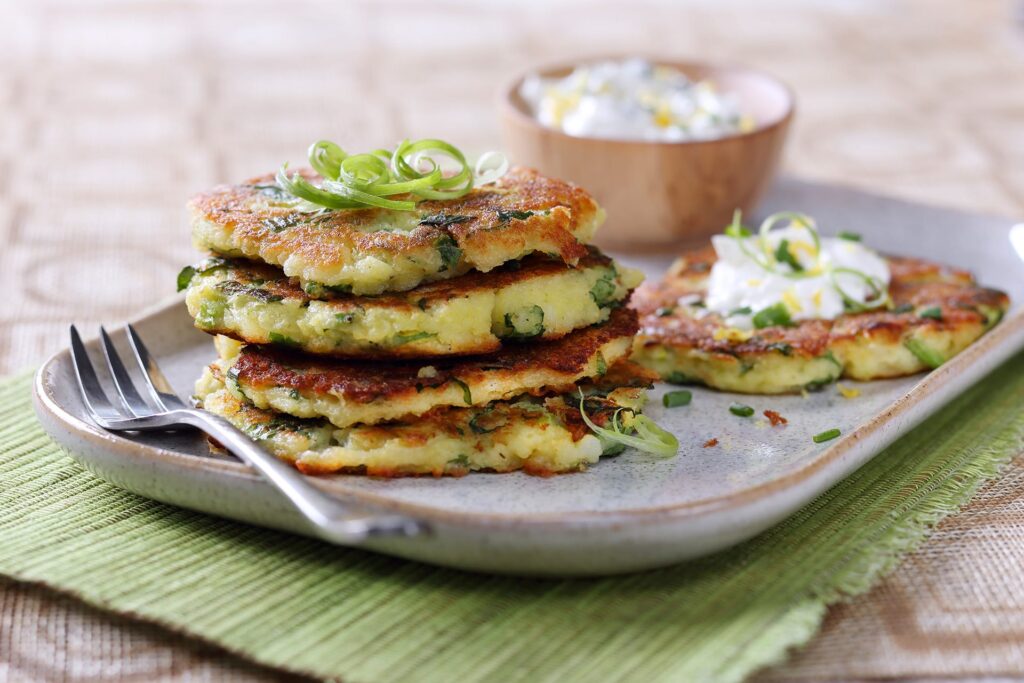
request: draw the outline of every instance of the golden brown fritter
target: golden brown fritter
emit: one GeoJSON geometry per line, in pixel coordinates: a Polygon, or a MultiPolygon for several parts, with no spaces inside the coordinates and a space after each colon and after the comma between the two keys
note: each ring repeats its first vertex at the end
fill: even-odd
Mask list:
{"type": "MultiPolygon", "coordinates": [[[[547,178],[530,169],[515,168],[494,184],[477,188],[458,200],[421,200],[413,213],[373,208],[305,213],[299,211],[270,175],[252,179],[240,185],[222,186],[193,198],[190,208],[194,241],[199,248],[227,256],[253,259],[284,268],[285,274],[299,278],[305,288],[332,288],[362,295],[408,290],[421,283],[452,278],[474,269],[484,272],[537,251],[553,255],[572,266],[587,255],[586,245],[603,218],[603,211],[587,192],[569,183],[547,178]]],[[[306,178],[317,178],[311,171],[304,171],[306,178]]]]}
{"type": "Polygon", "coordinates": [[[574,268],[547,256],[535,254],[487,273],[471,272],[459,278],[426,284],[407,292],[365,297],[324,292],[315,298],[276,268],[251,261],[210,259],[183,271],[182,286],[187,286],[186,303],[199,329],[214,334],[224,334],[251,344],[287,343],[308,353],[350,357],[422,357],[487,353],[500,347],[502,340],[535,338],[554,339],[581,328],[603,322],[643,277],[638,271],[621,268],[592,248],[574,268]]]}
{"type": "Polygon", "coordinates": [[[1009,305],[1008,297],[1002,292],[977,286],[969,272],[914,258],[889,257],[891,310],[844,314],[834,321],[818,320],[799,321],[792,325],[744,331],[726,327],[720,316],[700,309],[715,252],[710,247],[683,254],[660,282],[643,284],[636,292],[631,303],[641,316],[641,331],[636,340],[634,360],[657,371],[665,379],[682,383],[695,382],[726,390],[747,393],[782,393],[818,388],[842,376],[863,380],[912,374],[933,367],[951,358],[995,324],[1009,305]]]}
{"type": "Polygon", "coordinates": [[[229,389],[258,406],[301,417],[323,416],[341,428],[358,423],[373,424],[412,415],[421,415],[439,406],[479,406],[524,395],[542,395],[573,390],[577,382],[606,374],[613,364],[629,355],[637,325],[636,313],[629,308],[618,308],[604,324],[578,330],[558,340],[527,342],[507,345],[492,355],[410,361],[350,361],[316,357],[273,346],[244,346],[218,338],[222,358],[214,370],[225,377],[229,389]]]}
{"type": "MultiPolygon", "coordinates": [[[[277,456],[288,461],[306,474],[353,473],[380,477],[465,475],[472,471],[508,472],[518,470],[541,476],[578,471],[598,461],[602,454],[616,452],[615,444],[601,442],[581,420],[578,394],[497,402],[481,407],[439,407],[413,419],[376,425],[355,425],[341,430],[324,419],[302,419],[256,407],[226,389],[222,379],[209,370],[197,385],[196,395],[205,409],[225,418],[277,456]]],[[[624,387],[585,399],[588,416],[597,425],[608,427],[614,417],[619,425],[627,425],[644,403],[644,389],[624,387]]]]}

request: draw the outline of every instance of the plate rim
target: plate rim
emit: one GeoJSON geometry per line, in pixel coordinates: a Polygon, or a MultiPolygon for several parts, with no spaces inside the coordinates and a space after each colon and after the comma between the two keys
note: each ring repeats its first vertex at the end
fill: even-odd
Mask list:
{"type": "MultiPolygon", "coordinates": [[[[520,526],[569,528],[613,525],[647,520],[672,521],[696,519],[724,511],[769,502],[773,495],[799,486],[867,440],[881,436],[885,427],[958,378],[962,372],[983,361],[985,356],[1008,345],[1006,358],[1024,348],[1024,307],[1020,307],[953,359],[926,374],[914,387],[856,429],[848,433],[794,470],[735,492],[695,501],[624,510],[591,510],[542,513],[461,512],[442,507],[400,500],[383,493],[348,488],[343,493],[355,503],[378,509],[394,511],[465,527],[492,529],[520,526]]],[[[262,479],[255,471],[239,461],[223,460],[178,452],[129,440],[79,418],[64,408],[51,392],[47,380],[58,373],[61,364],[70,369],[70,351],[66,347],[51,355],[38,369],[33,380],[33,394],[36,407],[61,423],[65,429],[104,448],[112,448],[132,458],[155,459],[166,465],[196,469],[253,481],[262,479]]],[[[182,296],[176,295],[149,308],[128,322],[139,325],[152,318],[168,314],[175,307],[184,305],[182,296]]],[[[325,492],[336,495],[341,493],[330,480],[310,477],[325,492]]],[[[953,399],[953,395],[938,403],[910,426],[914,426],[953,399]]],[[[890,442],[886,442],[879,450],[857,462],[857,468],[875,457],[890,442]]],[[[475,473],[469,476],[501,476],[493,473],[475,473]]]]}

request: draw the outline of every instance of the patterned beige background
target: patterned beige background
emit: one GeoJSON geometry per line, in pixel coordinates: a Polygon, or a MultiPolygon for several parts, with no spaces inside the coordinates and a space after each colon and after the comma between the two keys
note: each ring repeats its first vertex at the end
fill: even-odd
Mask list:
{"type": "MultiPolygon", "coordinates": [[[[497,85],[528,64],[614,50],[748,62],[776,72],[796,88],[801,102],[786,165],[791,172],[932,202],[1024,216],[1024,3],[992,0],[857,0],[756,2],[472,2],[460,0],[421,2],[104,2],[98,1],[0,2],[0,292],[0,373],[30,366],[64,343],[66,323],[118,322],[171,292],[175,272],[192,258],[181,203],[195,189],[272,169],[285,159],[300,161],[307,142],[322,136],[359,148],[392,143],[401,136],[441,136],[477,152],[497,144],[493,99],[497,85]]],[[[1003,481],[988,487],[963,514],[944,523],[930,541],[869,595],[831,610],[822,636],[788,664],[764,675],[774,681],[1024,677],[1024,462],[1020,458],[1003,481]]],[[[276,675],[158,629],[100,613],[40,589],[0,582],[0,680],[279,680],[276,675]]]]}

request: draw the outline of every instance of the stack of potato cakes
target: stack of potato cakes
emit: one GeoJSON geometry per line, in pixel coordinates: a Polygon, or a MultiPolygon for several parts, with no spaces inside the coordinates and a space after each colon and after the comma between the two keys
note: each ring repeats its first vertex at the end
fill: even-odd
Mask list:
{"type": "Polygon", "coordinates": [[[539,474],[577,470],[622,446],[594,433],[586,419],[600,427],[628,431],[654,375],[627,361],[638,326],[636,313],[625,305],[641,274],[622,268],[588,244],[604,214],[586,191],[525,169],[513,169],[496,183],[476,188],[460,199],[420,201],[413,212],[378,209],[305,211],[269,176],[202,194],[190,203],[193,239],[211,257],[182,271],[178,282],[197,327],[215,336],[219,357],[198,381],[195,399],[307,473],[360,472],[380,476],[524,470],[539,474]]]}

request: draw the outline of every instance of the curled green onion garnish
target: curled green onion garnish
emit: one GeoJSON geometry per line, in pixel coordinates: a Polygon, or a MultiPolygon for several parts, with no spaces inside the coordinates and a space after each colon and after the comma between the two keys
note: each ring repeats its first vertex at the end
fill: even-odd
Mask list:
{"type": "Polygon", "coordinates": [[[830,270],[830,276],[833,286],[840,295],[846,308],[853,312],[863,312],[889,306],[890,300],[888,289],[881,280],[855,269],[837,267],[830,270]],[[843,274],[852,276],[861,279],[871,291],[872,297],[862,302],[851,296],[844,290],[837,276],[843,274]]]}
{"type": "Polygon", "coordinates": [[[733,222],[726,228],[725,233],[735,239],[744,255],[751,259],[767,272],[795,279],[816,275],[815,268],[819,259],[821,250],[820,239],[814,220],[805,214],[794,212],[778,212],[767,217],[759,228],[756,240],[757,251],[752,249],[747,239],[752,233],[741,225],[741,213],[737,210],[734,214],[733,222]],[[788,221],[788,225],[805,229],[812,239],[814,264],[811,268],[803,268],[788,249],[788,241],[785,251],[786,257],[780,258],[780,252],[771,248],[768,237],[771,230],[784,221],[788,221]],[[780,263],[787,264],[787,270],[779,270],[780,263]]]}
{"type": "Polygon", "coordinates": [[[309,164],[324,179],[318,186],[296,173],[289,174],[287,163],[276,174],[276,181],[286,192],[312,206],[312,210],[322,209],[342,210],[372,207],[403,211],[414,211],[418,199],[394,198],[399,195],[431,200],[450,200],[465,196],[475,187],[496,182],[509,170],[508,160],[499,152],[487,152],[472,167],[459,149],[444,141],[435,139],[424,139],[415,141],[404,140],[392,151],[380,149],[367,153],[348,155],[338,144],[323,140],[313,143],[308,150],[309,164]]]}
{"type": "Polygon", "coordinates": [[[612,429],[601,427],[594,423],[587,414],[584,407],[584,397],[581,391],[579,408],[582,419],[588,428],[601,439],[616,443],[642,451],[665,457],[671,457],[677,453],[679,446],[678,439],[672,434],[659,427],[654,421],[643,415],[634,415],[631,426],[635,434],[628,434],[622,430],[619,420],[620,409],[615,412],[611,421],[612,429]]]}

